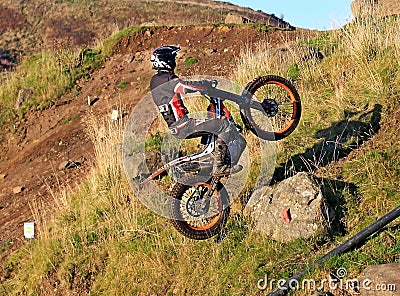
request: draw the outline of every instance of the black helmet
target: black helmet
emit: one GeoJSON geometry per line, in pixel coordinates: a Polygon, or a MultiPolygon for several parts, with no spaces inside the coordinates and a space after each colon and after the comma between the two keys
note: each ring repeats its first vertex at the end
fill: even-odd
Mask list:
{"type": "Polygon", "coordinates": [[[176,66],[176,64],[175,59],[180,48],[179,46],[161,46],[163,47],[156,48],[153,52],[151,56],[151,58],[152,68],[158,70],[173,70],[176,66]]]}

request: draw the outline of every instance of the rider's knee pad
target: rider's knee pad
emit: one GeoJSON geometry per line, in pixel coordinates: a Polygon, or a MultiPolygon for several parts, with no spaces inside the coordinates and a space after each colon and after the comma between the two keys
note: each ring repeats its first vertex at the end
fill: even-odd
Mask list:
{"type": "Polygon", "coordinates": [[[228,149],[230,154],[231,162],[232,166],[237,164],[246,146],[246,141],[243,136],[239,133],[234,137],[236,138],[231,139],[231,140],[228,145],[228,149]]]}

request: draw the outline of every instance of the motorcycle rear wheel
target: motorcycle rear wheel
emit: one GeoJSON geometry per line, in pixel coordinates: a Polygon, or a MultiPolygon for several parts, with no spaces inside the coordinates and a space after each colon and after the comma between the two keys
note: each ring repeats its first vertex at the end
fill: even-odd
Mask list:
{"type": "Polygon", "coordinates": [[[187,179],[185,182],[177,183],[172,190],[172,197],[169,204],[169,212],[172,225],[183,235],[189,238],[197,240],[203,240],[208,239],[220,233],[226,224],[230,211],[228,194],[222,184],[219,181],[217,188],[212,196],[207,210],[203,211],[196,210],[196,201],[199,202],[206,194],[208,188],[210,188],[210,184],[205,182],[197,182],[193,179],[187,179]]]}

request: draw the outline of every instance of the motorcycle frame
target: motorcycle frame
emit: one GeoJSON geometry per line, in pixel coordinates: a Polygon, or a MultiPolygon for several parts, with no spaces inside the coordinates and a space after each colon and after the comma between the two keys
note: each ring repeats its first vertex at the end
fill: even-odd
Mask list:
{"type": "MultiPolygon", "coordinates": [[[[144,180],[144,183],[154,179],[168,170],[174,167],[197,160],[209,155],[213,152],[215,148],[216,136],[211,134],[206,136],[205,145],[204,149],[196,153],[178,158],[171,161],[167,163],[157,170],[144,180]]],[[[208,118],[221,118],[222,109],[224,105],[223,104],[221,98],[214,97],[210,97],[203,93],[203,95],[209,99],[210,103],[207,109],[208,111],[208,118]]]]}

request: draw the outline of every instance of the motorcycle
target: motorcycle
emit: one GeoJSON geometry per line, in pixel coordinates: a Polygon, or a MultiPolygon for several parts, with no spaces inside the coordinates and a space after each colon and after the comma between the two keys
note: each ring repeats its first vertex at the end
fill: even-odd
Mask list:
{"type": "MultiPolygon", "coordinates": [[[[224,184],[223,177],[212,177],[212,162],[216,139],[214,135],[202,136],[201,142],[205,147],[196,153],[176,158],[170,161],[144,179],[141,184],[145,184],[157,178],[168,171],[172,171],[175,175],[179,175],[178,182],[172,187],[171,197],[167,202],[169,217],[172,224],[182,235],[195,240],[202,240],[210,238],[221,232],[227,223],[230,212],[230,199],[224,184]]],[[[217,118],[230,119],[225,113],[230,111],[224,106],[224,101],[234,102],[239,107],[241,119],[246,130],[250,131],[259,138],[268,141],[276,141],[286,138],[296,129],[301,117],[301,102],[300,97],[294,86],[285,78],[275,75],[259,76],[249,82],[240,95],[217,88],[217,83],[211,83],[201,94],[210,101],[207,111],[209,117],[217,118]]],[[[242,127],[236,124],[239,131],[243,132],[242,127]]]]}

